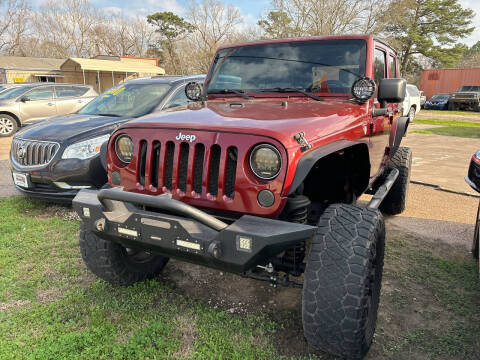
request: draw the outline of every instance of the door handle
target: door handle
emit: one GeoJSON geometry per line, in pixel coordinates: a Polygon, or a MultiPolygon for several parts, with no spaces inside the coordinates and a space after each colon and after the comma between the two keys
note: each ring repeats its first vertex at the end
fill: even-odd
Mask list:
{"type": "Polygon", "coordinates": [[[53,103],[47,103],[48,106],[53,106],[55,104],[53,103]]]}

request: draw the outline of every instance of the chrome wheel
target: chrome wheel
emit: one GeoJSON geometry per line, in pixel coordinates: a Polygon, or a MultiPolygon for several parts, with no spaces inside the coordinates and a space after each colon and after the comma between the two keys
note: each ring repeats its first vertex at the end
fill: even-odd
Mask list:
{"type": "Polygon", "coordinates": [[[7,135],[12,134],[15,128],[14,120],[5,117],[1,117],[0,120],[0,135],[7,135]]]}
{"type": "Polygon", "coordinates": [[[408,115],[409,121],[409,122],[413,122],[413,121],[415,117],[415,108],[411,107],[408,115]]]}

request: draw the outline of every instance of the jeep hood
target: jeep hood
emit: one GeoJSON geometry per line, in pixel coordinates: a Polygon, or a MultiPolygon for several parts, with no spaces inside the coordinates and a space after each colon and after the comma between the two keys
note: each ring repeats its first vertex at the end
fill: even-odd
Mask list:
{"type": "Polygon", "coordinates": [[[179,107],[166,112],[150,114],[124,124],[121,128],[175,128],[181,130],[215,131],[254,134],[272,137],[282,142],[288,147],[294,135],[303,131],[307,140],[311,141],[337,133],[358,123],[359,118],[366,117],[368,109],[368,104],[357,104],[345,99],[328,99],[322,102],[300,99],[291,100],[284,98],[278,99],[259,99],[242,101],[210,100],[206,105],[192,104],[188,107],[179,107]]]}

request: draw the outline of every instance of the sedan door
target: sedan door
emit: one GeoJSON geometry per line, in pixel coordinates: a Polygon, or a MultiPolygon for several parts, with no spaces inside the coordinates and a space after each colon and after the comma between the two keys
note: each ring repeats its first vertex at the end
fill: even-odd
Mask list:
{"type": "Polygon", "coordinates": [[[57,114],[62,115],[68,114],[76,112],[89,102],[94,97],[82,97],[90,88],[83,86],[61,85],[55,85],[55,96],[56,102],[57,114]]]}
{"type": "Polygon", "coordinates": [[[30,122],[43,119],[49,117],[56,115],[57,113],[55,101],[53,97],[53,86],[42,86],[33,89],[25,94],[18,100],[19,104],[19,108],[23,123],[24,122],[30,122]]]}

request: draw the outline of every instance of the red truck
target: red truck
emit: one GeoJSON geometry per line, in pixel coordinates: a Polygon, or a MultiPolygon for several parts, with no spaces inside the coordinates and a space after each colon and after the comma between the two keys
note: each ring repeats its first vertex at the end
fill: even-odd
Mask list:
{"type": "Polygon", "coordinates": [[[98,276],[112,283],[126,285],[156,276],[171,257],[279,285],[303,288],[302,313],[305,338],[313,346],[349,359],[360,359],[367,353],[372,343],[379,303],[385,242],[385,228],[382,213],[397,214],[405,209],[412,155],[410,149],[399,146],[408,126],[408,117],[401,117],[397,106],[405,97],[406,81],[398,77],[396,52],[384,42],[366,35],[314,37],[260,41],[221,47],[216,53],[203,88],[195,83],[188,84],[184,93],[193,103],[161,114],[152,114],[121,125],[111,136],[106,152],[109,187],[99,191],[81,190],[72,203],[83,221],[80,236],[80,249],[87,267],[98,276]],[[374,194],[369,203],[357,204],[357,199],[364,193],[374,194]]]}

